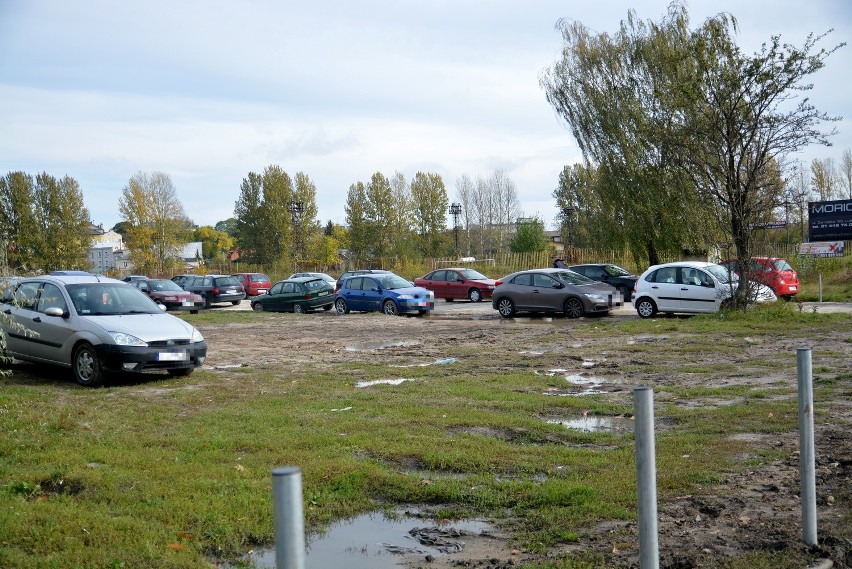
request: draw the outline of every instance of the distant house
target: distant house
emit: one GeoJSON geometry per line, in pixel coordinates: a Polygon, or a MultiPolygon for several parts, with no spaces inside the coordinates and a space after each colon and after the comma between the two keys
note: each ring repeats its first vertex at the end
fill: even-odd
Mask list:
{"type": "Polygon", "coordinates": [[[185,245],[179,255],[184,262],[187,268],[197,268],[203,259],[202,248],[202,242],[193,242],[185,245]]]}
{"type": "Polygon", "coordinates": [[[91,270],[96,273],[104,273],[110,270],[126,271],[130,269],[129,253],[125,250],[122,235],[112,230],[105,231],[102,225],[96,225],[92,224],[90,228],[92,239],[92,244],[89,251],[88,260],[91,270]]]}

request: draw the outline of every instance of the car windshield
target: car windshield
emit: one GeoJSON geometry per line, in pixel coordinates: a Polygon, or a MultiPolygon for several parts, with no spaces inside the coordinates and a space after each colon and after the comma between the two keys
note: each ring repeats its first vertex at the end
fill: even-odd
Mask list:
{"type": "Polygon", "coordinates": [[[392,289],[409,288],[413,285],[408,281],[396,275],[383,275],[376,278],[384,289],[392,289]]]}
{"type": "Polygon", "coordinates": [[[459,272],[466,278],[472,280],[488,280],[488,277],[482,274],[475,270],[471,269],[465,269],[459,272]]]}
{"type": "Polygon", "coordinates": [[[221,287],[230,286],[239,286],[240,284],[238,280],[234,277],[219,277],[215,279],[215,286],[221,287]]]}
{"type": "Polygon", "coordinates": [[[182,288],[174,282],[170,280],[149,280],[148,283],[148,287],[150,291],[164,291],[178,291],[183,292],[182,288]]]}
{"type": "Polygon", "coordinates": [[[619,266],[613,265],[605,265],[603,268],[606,273],[611,276],[629,276],[631,273],[625,269],[619,266]]]}
{"type": "Polygon", "coordinates": [[[147,296],[136,288],[122,283],[101,283],[70,284],[66,286],[77,313],[81,315],[116,315],[139,314],[154,314],[161,313],[160,308],[147,296]]]}
{"type": "Polygon", "coordinates": [[[586,284],[597,284],[597,282],[585,276],[570,270],[558,271],[560,272],[551,273],[551,275],[557,278],[564,283],[577,285],[586,284]]]}

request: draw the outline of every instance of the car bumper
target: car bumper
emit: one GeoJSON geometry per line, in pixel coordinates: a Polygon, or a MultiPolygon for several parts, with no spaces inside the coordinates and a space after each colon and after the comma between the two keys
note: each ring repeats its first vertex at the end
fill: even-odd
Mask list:
{"type": "Polygon", "coordinates": [[[161,304],[165,305],[167,309],[171,311],[178,310],[189,310],[191,311],[204,309],[204,305],[203,301],[197,302],[190,302],[185,304],[181,302],[164,302],[160,301],[161,304]]]}
{"type": "Polygon", "coordinates": [[[434,301],[397,301],[399,312],[407,314],[412,313],[416,314],[434,310],[434,301]]]}
{"type": "Polygon", "coordinates": [[[210,303],[221,303],[239,301],[245,299],[246,295],[245,293],[240,293],[236,294],[210,295],[210,303]]]}
{"type": "Polygon", "coordinates": [[[145,371],[193,368],[201,366],[206,359],[207,345],[204,341],[198,343],[169,346],[151,346],[143,347],[133,346],[99,345],[95,347],[103,369],[110,371],[139,372],[145,371]]]}

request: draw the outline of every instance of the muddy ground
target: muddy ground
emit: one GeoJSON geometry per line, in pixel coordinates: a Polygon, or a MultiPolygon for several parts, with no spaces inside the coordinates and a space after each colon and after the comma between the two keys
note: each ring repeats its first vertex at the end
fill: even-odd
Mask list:
{"type": "MultiPolygon", "coordinates": [[[[848,327],[807,340],[816,358],[824,350],[836,355],[833,365],[847,378],[838,391],[843,395],[829,405],[826,418],[815,425],[819,545],[809,549],[802,541],[797,431],[776,437],[758,433],[737,435],[749,443],[750,453],[741,457],[744,462],[770,447],[784,457],[742,473],[726,473],[723,485],[697,488],[694,494],[658,501],[660,566],[666,568],[717,567],[732,557],[752,551],[778,551],[793,547],[827,560],[818,566],[852,567],[852,546],[844,520],[848,521],[852,504],[852,393],[848,381],[852,367],[852,331],[848,327]]],[[[281,325],[273,321],[260,327],[252,325],[250,334],[235,334],[233,326],[200,326],[210,346],[208,365],[214,367],[241,364],[320,365],[357,360],[409,363],[412,359],[449,358],[459,349],[487,345],[498,354],[518,354],[518,345],[534,345],[537,336],[547,335],[552,343],[554,329],[564,332],[564,345],[549,349],[566,354],[562,367],[581,371],[581,362],[592,361],[609,380],[603,387],[606,397],[630,405],[637,385],[707,385],[706,376],[683,374],[622,374],[618,368],[629,363],[635,369],[636,358],[652,360],[654,351],[636,355],[622,349],[631,343],[678,342],[689,344],[688,335],[653,334],[653,321],[649,321],[648,333],[629,338],[619,337],[591,342],[583,339],[583,327],[596,325],[596,318],[575,320],[523,317],[501,320],[486,302],[478,305],[440,302],[435,313],[425,318],[386,317],[379,315],[336,315],[332,312],[307,315],[286,322],[288,340],[297,343],[285,352],[253,339],[280,336],[281,325]]],[[[475,567],[495,569],[520,565],[523,561],[553,559],[568,550],[598,553],[611,567],[638,567],[638,524],[618,521],[587,529],[578,542],[537,556],[514,547],[510,535],[497,527],[482,535],[466,535],[462,552],[428,558],[422,555],[400,558],[400,567],[475,567]]],[[[778,354],[795,354],[802,341],[782,339],[770,342],[757,338],[719,340],[742,342],[742,361],[770,358],[778,354]]],[[[781,379],[796,388],[796,367],[781,377],[777,375],[718,377],[717,385],[774,385],[781,379]]],[[[519,355],[512,361],[495,358],[495,368],[537,367],[534,357],[519,355]]],[[[724,401],[688,400],[673,402],[683,406],[724,405],[724,401]]],[[[625,308],[607,318],[637,318],[632,310],[625,308]]],[[[705,356],[704,363],[712,364],[711,356],[705,356]]]]}

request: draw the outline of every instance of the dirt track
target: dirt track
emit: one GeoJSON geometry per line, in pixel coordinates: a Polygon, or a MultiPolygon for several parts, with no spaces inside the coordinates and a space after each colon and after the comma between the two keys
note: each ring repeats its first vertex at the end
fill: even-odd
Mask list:
{"type": "MultiPolygon", "coordinates": [[[[538,335],[552,334],[554,328],[576,331],[566,335],[565,353],[606,354],[607,378],[606,397],[624,404],[631,401],[633,387],[642,384],[706,385],[706,377],[680,373],[676,377],[653,374],[627,377],[618,369],[636,357],[623,348],[630,342],[691,342],[690,337],[671,334],[661,337],[651,333],[633,338],[613,338],[602,345],[596,338],[594,349],[582,342],[581,326],[594,325],[595,318],[567,321],[561,318],[533,318],[501,319],[487,301],[476,305],[465,302],[438,303],[435,313],[425,318],[384,317],[379,315],[336,315],[331,311],[288,320],[289,337],[323,352],[324,357],[306,356],[315,365],[378,357],[375,351],[347,351],[366,339],[380,343],[384,340],[400,343],[401,348],[381,351],[382,360],[407,360],[413,356],[442,358],[452,355],[454,346],[488,345],[516,353],[519,343],[534,343],[538,335]],[[501,334],[509,326],[515,334],[501,334]],[[385,318],[378,327],[376,318],[385,318]]],[[[780,458],[771,462],[754,460],[759,465],[743,474],[724,474],[724,484],[699,488],[696,493],[659,502],[659,523],[661,567],[717,567],[725,558],[754,550],[775,551],[801,543],[801,515],[799,494],[798,434],[793,432],[774,437],[759,433],[738,434],[736,439],[747,442],[750,450],[740,458],[744,462],[757,458],[760,451],[770,449],[780,458]]],[[[852,567],[852,547],[843,524],[849,520],[852,497],[852,388],[847,384],[841,391],[847,396],[824,404],[816,428],[818,515],[820,544],[813,551],[832,560],[835,567],[852,567]]],[[[408,558],[406,567],[511,567],[532,556],[511,548],[509,537],[496,532],[490,536],[470,536],[463,552],[426,561],[421,558],[408,558]]],[[[269,349],[262,343],[234,343],[234,332],[211,326],[201,328],[211,347],[208,366],[266,363],[294,364],[299,344],[284,352],[269,349]]],[[[636,522],[611,522],[589,530],[578,542],[563,548],[597,552],[615,567],[638,567],[638,550],[623,544],[639,543],[636,522]]],[[[835,373],[849,382],[852,365],[852,345],[848,328],[808,340],[814,354],[833,353],[835,373]]],[[[801,339],[772,341],[747,339],[742,346],[742,362],[792,353],[801,345],[801,339]]],[[[718,385],[790,385],[795,389],[795,368],[789,374],[744,374],[718,378],[718,385]]],[[[728,403],[709,398],[667,401],[679,406],[720,406],[728,403]]],[[[638,318],[631,307],[624,307],[609,317],[638,318]]],[[[268,330],[252,328],[253,337],[262,338],[276,331],[271,323],[268,330]]],[[[849,310],[849,305],[820,305],[816,311],[849,310]]],[[[226,310],[248,309],[247,303],[226,310]]]]}

